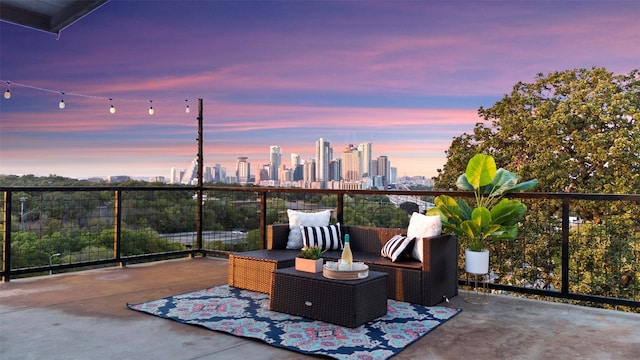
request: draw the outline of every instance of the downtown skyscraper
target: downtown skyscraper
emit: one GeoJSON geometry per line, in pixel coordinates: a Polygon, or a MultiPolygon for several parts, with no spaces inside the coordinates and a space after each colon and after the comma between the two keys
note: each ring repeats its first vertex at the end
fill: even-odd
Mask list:
{"type": "Polygon", "coordinates": [[[279,146],[272,145],[270,148],[270,156],[269,171],[269,175],[271,180],[280,180],[278,175],[280,167],[282,160],[281,149],[279,146]]]}
{"type": "Polygon", "coordinates": [[[372,175],[371,164],[372,166],[372,145],[371,141],[366,143],[362,143],[358,146],[358,150],[360,153],[362,167],[360,170],[362,177],[371,177],[372,175]]]}
{"type": "Polygon", "coordinates": [[[342,179],[346,181],[361,181],[361,154],[356,147],[352,144],[348,144],[345,148],[342,154],[342,179]]]}
{"type": "Polygon", "coordinates": [[[316,142],[316,168],[315,173],[316,181],[321,182],[326,182],[330,180],[329,175],[329,166],[332,159],[333,153],[330,143],[321,138],[316,142]]]}
{"type": "Polygon", "coordinates": [[[236,169],[236,178],[238,183],[242,184],[246,184],[252,181],[250,169],[250,164],[247,157],[243,156],[237,158],[236,169]]]}

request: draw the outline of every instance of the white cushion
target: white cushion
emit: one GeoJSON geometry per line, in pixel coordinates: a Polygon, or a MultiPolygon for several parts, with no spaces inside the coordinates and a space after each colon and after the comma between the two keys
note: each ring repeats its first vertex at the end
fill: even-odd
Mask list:
{"type": "Polygon", "coordinates": [[[442,227],[440,215],[428,216],[415,212],[411,215],[407,233],[407,237],[416,239],[412,253],[412,257],[422,262],[423,262],[423,255],[422,251],[423,245],[423,238],[436,236],[441,234],[442,227]]]}
{"type": "Polygon", "coordinates": [[[396,262],[404,257],[408,254],[412,252],[415,238],[410,238],[405,235],[396,235],[389,240],[388,240],[381,250],[381,256],[386,257],[392,260],[392,262],[396,262]]]}
{"type": "Polygon", "coordinates": [[[342,250],[342,240],[340,223],[333,224],[335,225],[313,227],[311,226],[301,226],[300,228],[302,236],[303,247],[312,247],[317,246],[323,250],[342,250]]]}
{"type": "Polygon", "coordinates": [[[325,226],[329,225],[331,210],[325,210],[320,212],[308,213],[288,209],[287,211],[289,220],[289,227],[290,229],[286,249],[302,249],[302,238],[300,230],[300,226],[325,226]]]}

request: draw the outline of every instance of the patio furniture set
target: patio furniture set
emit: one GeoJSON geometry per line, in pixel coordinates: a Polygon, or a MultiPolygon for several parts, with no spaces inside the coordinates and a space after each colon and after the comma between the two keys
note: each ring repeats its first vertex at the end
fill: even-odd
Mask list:
{"type": "MultiPolygon", "coordinates": [[[[287,248],[290,226],[286,224],[275,224],[267,227],[267,249],[229,254],[229,286],[270,294],[271,300],[271,310],[317,319],[350,327],[354,327],[385,314],[387,298],[427,306],[431,306],[458,295],[458,243],[455,235],[445,234],[424,238],[415,244],[422,247],[414,249],[423,261],[407,257],[397,262],[381,255],[381,250],[390,239],[399,234],[407,233],[407,229],[354,226],[341,226],[342,234],[349,234],[354,262],[362,262],[369,266],[369,277],[357,280],[342,280],[328,279],[320,273],[315,274],[296,271],[293,267],[296,256],[300,253],[300,249],[287,248]]],[[[323,254],[324,261],[337,261],[341,255],[341,250],[329,250],[323,254]]]]}

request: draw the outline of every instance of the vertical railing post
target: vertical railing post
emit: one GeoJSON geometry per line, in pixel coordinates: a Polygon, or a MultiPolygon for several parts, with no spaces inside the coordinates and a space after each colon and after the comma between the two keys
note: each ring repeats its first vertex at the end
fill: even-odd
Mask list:
{"type": "Polygon", "coordinates": [[[561,292],[565,295],[569,293],[569,225],[570,203],[570,198],[563,198],[562,205],[562,245],[561,247],[562,251],[561,255],[562,261],[562,275],[561,292]]]}
{"type": "Polygon", "coordinates": [[[5,190],[4,195],[3,223],[4,223],[3,237],[2,252],[2,282],[9,282],[11,275],[11,214],[12,208],[11,204],[12,200],[12,192],[8,190],[5,190]]]}
{"type": "MultiPolygon", "coordinates": [[[[203,171],[204,167],[203,152],[203,100],[198,98],[198,132],[197,136],[198,144],[197,162],[198,168],[197,196],[196,231],[196,247],[204,256],[203,245],[203,171]]],[[[195,254],[192,252],[191,257],[195,254]]]]}
{"type": "Polygon", "coordinates": [[[261,199],[260,204],[260,217],[259,221],[260,235],[261,242],[262,244],[261,249],[267,249],[267,230],[266,232],[267,224],[267,195],[266,191],[262,191],[260,199],[261,199]]]}
{"type": "Polygon", "coordinates": [[[120,264],[118,265],[124,268],[125,264],[122,260],[121,251],[121,224],[122,198],[120,190],[115,190],[114,195],[114,259],[120,264]]]}
{"type": "Polygon", "coordinates": [[[344,193],[340,193],[337,195],[336,214],[337,222],[338,222],[344,226],[344,220],[343,216],[344,212],[344,193]]]}

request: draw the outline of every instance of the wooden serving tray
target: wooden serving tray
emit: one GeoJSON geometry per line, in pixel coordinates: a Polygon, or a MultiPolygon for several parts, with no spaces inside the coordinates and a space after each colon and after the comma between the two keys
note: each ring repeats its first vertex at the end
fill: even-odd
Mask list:
{"type": "Polygon", "coordinates": [[[323,276],[330,279],[345,280],[354,280],[367,278],[369,274],[369,269],[367,265],[363,263],[352,263],[352,270],[338,270],[337,262],[326,262],[323,267],[323,276]]]}

